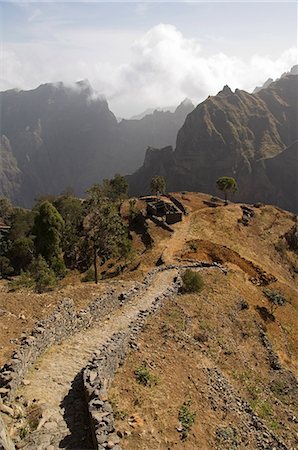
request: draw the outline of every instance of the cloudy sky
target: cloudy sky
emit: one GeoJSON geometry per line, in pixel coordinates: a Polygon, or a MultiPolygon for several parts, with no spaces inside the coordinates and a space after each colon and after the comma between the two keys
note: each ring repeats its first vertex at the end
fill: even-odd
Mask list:
{"type": "Polygon", "coordinates": [[[297,63],[297,4],[295,0],[288,2],[158,2],[68,2],[54,1],[50,2],[0,1],[0,91],[12,88],[31,89],[42,83],[63,81],[69,84],[87,78],[96,90],[107,97],[111,109],[117,116],[128,117],[147,108],[177,104],[187,96],[197,103],[203,100],[210,94],[215,94],[227,83],[233,90],[237,87],[250,91],[270,77],[276,78],[297,63]]]}

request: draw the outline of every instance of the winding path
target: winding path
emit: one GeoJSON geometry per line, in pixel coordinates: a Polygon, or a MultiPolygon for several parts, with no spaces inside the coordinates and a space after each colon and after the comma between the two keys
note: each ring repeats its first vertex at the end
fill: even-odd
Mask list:
{"type": "Polygon", "coordinates": [[[18,392],[28,401],[42,405],[43,416],[39,424],[38,429],[25,438],[24,443],[28,444],[24,448],[32,450],[55,450],[59,448],[84,450],[93,448],[88,423],[88,418],[82,388],[82,371],[93,354],[100,345],[105,342],[115,333],[126,328],[136,319],[139,312],[149,308],[157,297],[164,293],[178,273],[177,268],[156,273],[151,285],[144,291],[139,292],[121,308],[111,315],[109,319],[87,330],[80,332],[66,340],[62,344],[53,346],[41,357],[27,375],[26,384],[18,392]]]}

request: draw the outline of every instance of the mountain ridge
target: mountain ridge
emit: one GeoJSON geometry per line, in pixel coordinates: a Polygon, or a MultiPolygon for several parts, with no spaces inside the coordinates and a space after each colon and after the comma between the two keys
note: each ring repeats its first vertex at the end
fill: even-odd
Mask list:
{"type": "MultiPolygon", "coordinates": [[[[261,186],[261,177],[267,177],[270,164],[261,165],[257,162],[276,157],[297,140],[297,90],[298,76],[289,74],[269,85],[256,94],[250,94],[237,88],[234,93],[227,85],[216,96],[210,97],[196,107],[194,111],[187,116],[184,124],[178,132],[175,150],[166,149],[166,155],[156,151],[147,152],[144,165],[129,178],[131,193],[139,194],[149,192],[149,183],[145,181],[158,174],[165,177],[169,191],[185,190],[217,193],[215,182],[220,175],[235,176],[239,185],[239,192],[234,198],[246,202],[263,201],[262,192],[253,187],[256,183],[261,186]],[[159,154],[159,159],[152,156],[159,154]]],[[[273,186],[275,190],[270,195],[266,195],[266,199],[269,203],[280,202],[285,195],[277,192],[279,188],[273,186]]],[[[282,205],[287,204],[289,209],[296,210],[297,203],[293,192],[290,199],[283,199],[282,205]]],[[[286,169],[295,176],[297,168],[290,166],[286,169]]]]}
{"type": "Polygon", "coordinates": [[[105,178],[111,178],[117,172],[124,174],[135,171],[142,162],[148,145],[163,146],[169,142],[174,143],[178,129],[182,126],[186,114],[192,110],[193,105],[179,105],[174,112],[157,112],[138,121],[126,120],[119,123],[109,107],[107,100],[93,89],[87,79],[70,86],[61,82],[43,84],[30,91],[9,90],[0,93],[1,115],[1,171],[0,196],[6,196],[16,203],[25,206],[31,206],[37,195],[57,194],[71,186],[77,194],[82,196],[87,188],[94,183],[99,183],[105,178]]]}

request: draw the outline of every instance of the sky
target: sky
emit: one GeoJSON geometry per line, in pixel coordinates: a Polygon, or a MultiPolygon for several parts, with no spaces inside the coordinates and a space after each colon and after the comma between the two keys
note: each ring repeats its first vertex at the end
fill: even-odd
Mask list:
{"type": "Polygon", "coordinates": [[[239,88],[251,92],[257,85],[261,85],[270,77],[275,79],[297,63],[297,1],[211,2],[123,2],[78,1],[74,2],[7,1],[0,0],[0,90],[15,88],[22,89],[32,89],[43,83],[62,81],[71,86],[78,80],[88,79],[95,91],[107,98],[111,110],[119,117],[129,117],[151,107],[160,107],[179,104],[186,96],[197,104],[210,95],[214,95],[227,83],[232,89],[239,88]]]}

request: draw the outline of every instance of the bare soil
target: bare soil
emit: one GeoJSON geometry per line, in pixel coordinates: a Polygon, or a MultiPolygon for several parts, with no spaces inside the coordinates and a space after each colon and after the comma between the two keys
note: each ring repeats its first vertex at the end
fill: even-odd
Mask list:
{"type": "MultiPolygon", "coordinates": [[[[239,205],[230,203],[213,208],[206,206],[203,200],[210,200],[210,196],[187,193],[180,196],[190,211],[188,228],[181,225],[182,233],[177,241],[172,241],[172,258],[177,261],[190,260],[218,261],[229,269],[227,276],[211,271],[202,274],[206,287],[198,294],[180,295],[166,302],[156,316],[150,319],[139,340],[139,351],[132,353],[116,375],[110,397],[116,411],[117,427],[124,437],[121,441],[122,448],[139,450],[196,449],[273,448],[269,436],[273,435],[289,449],[297,448],[297,385],[295,377],[298,373],[297,322],[298,295],[297,288],[298,257],[285,247],[282,237],[293,225],[293,215],[272,206],[253,207],[254,215],[247,227],[240,223],[243,211],[239,205]],[[269,303],[263,293],[264,287],[281,292],[288,300],[286,305],[277,309],[272,320],[264,320],[264,316],[260,315],[260,307],[269,311],[269,303]],[[195,414],[195,420],[186,440],[181,440],[181,425],[178,418],[181,405],[190,400],[189,412],[195,414]],[[135,373],[136,369],[145,365],[150,374],[158,380],[156,385],[144,386],[138,383],[135,373]],[[260,326],[264,331],[281,365],[281,370],[274,370],[270,363],[270,351],[264,346],[260,334],[260,326]],[[253,280],[260,276],[260,272],[268,275],[269,285],[257,285],[253,280]],[[252,419],[254,413],[267,432],[260,432],[252,419]],[[251,414],[241,407],[243,401],[252,410],[251,414]]],[[[159,245],[170,246],[170,238],[159,245]]]]}

